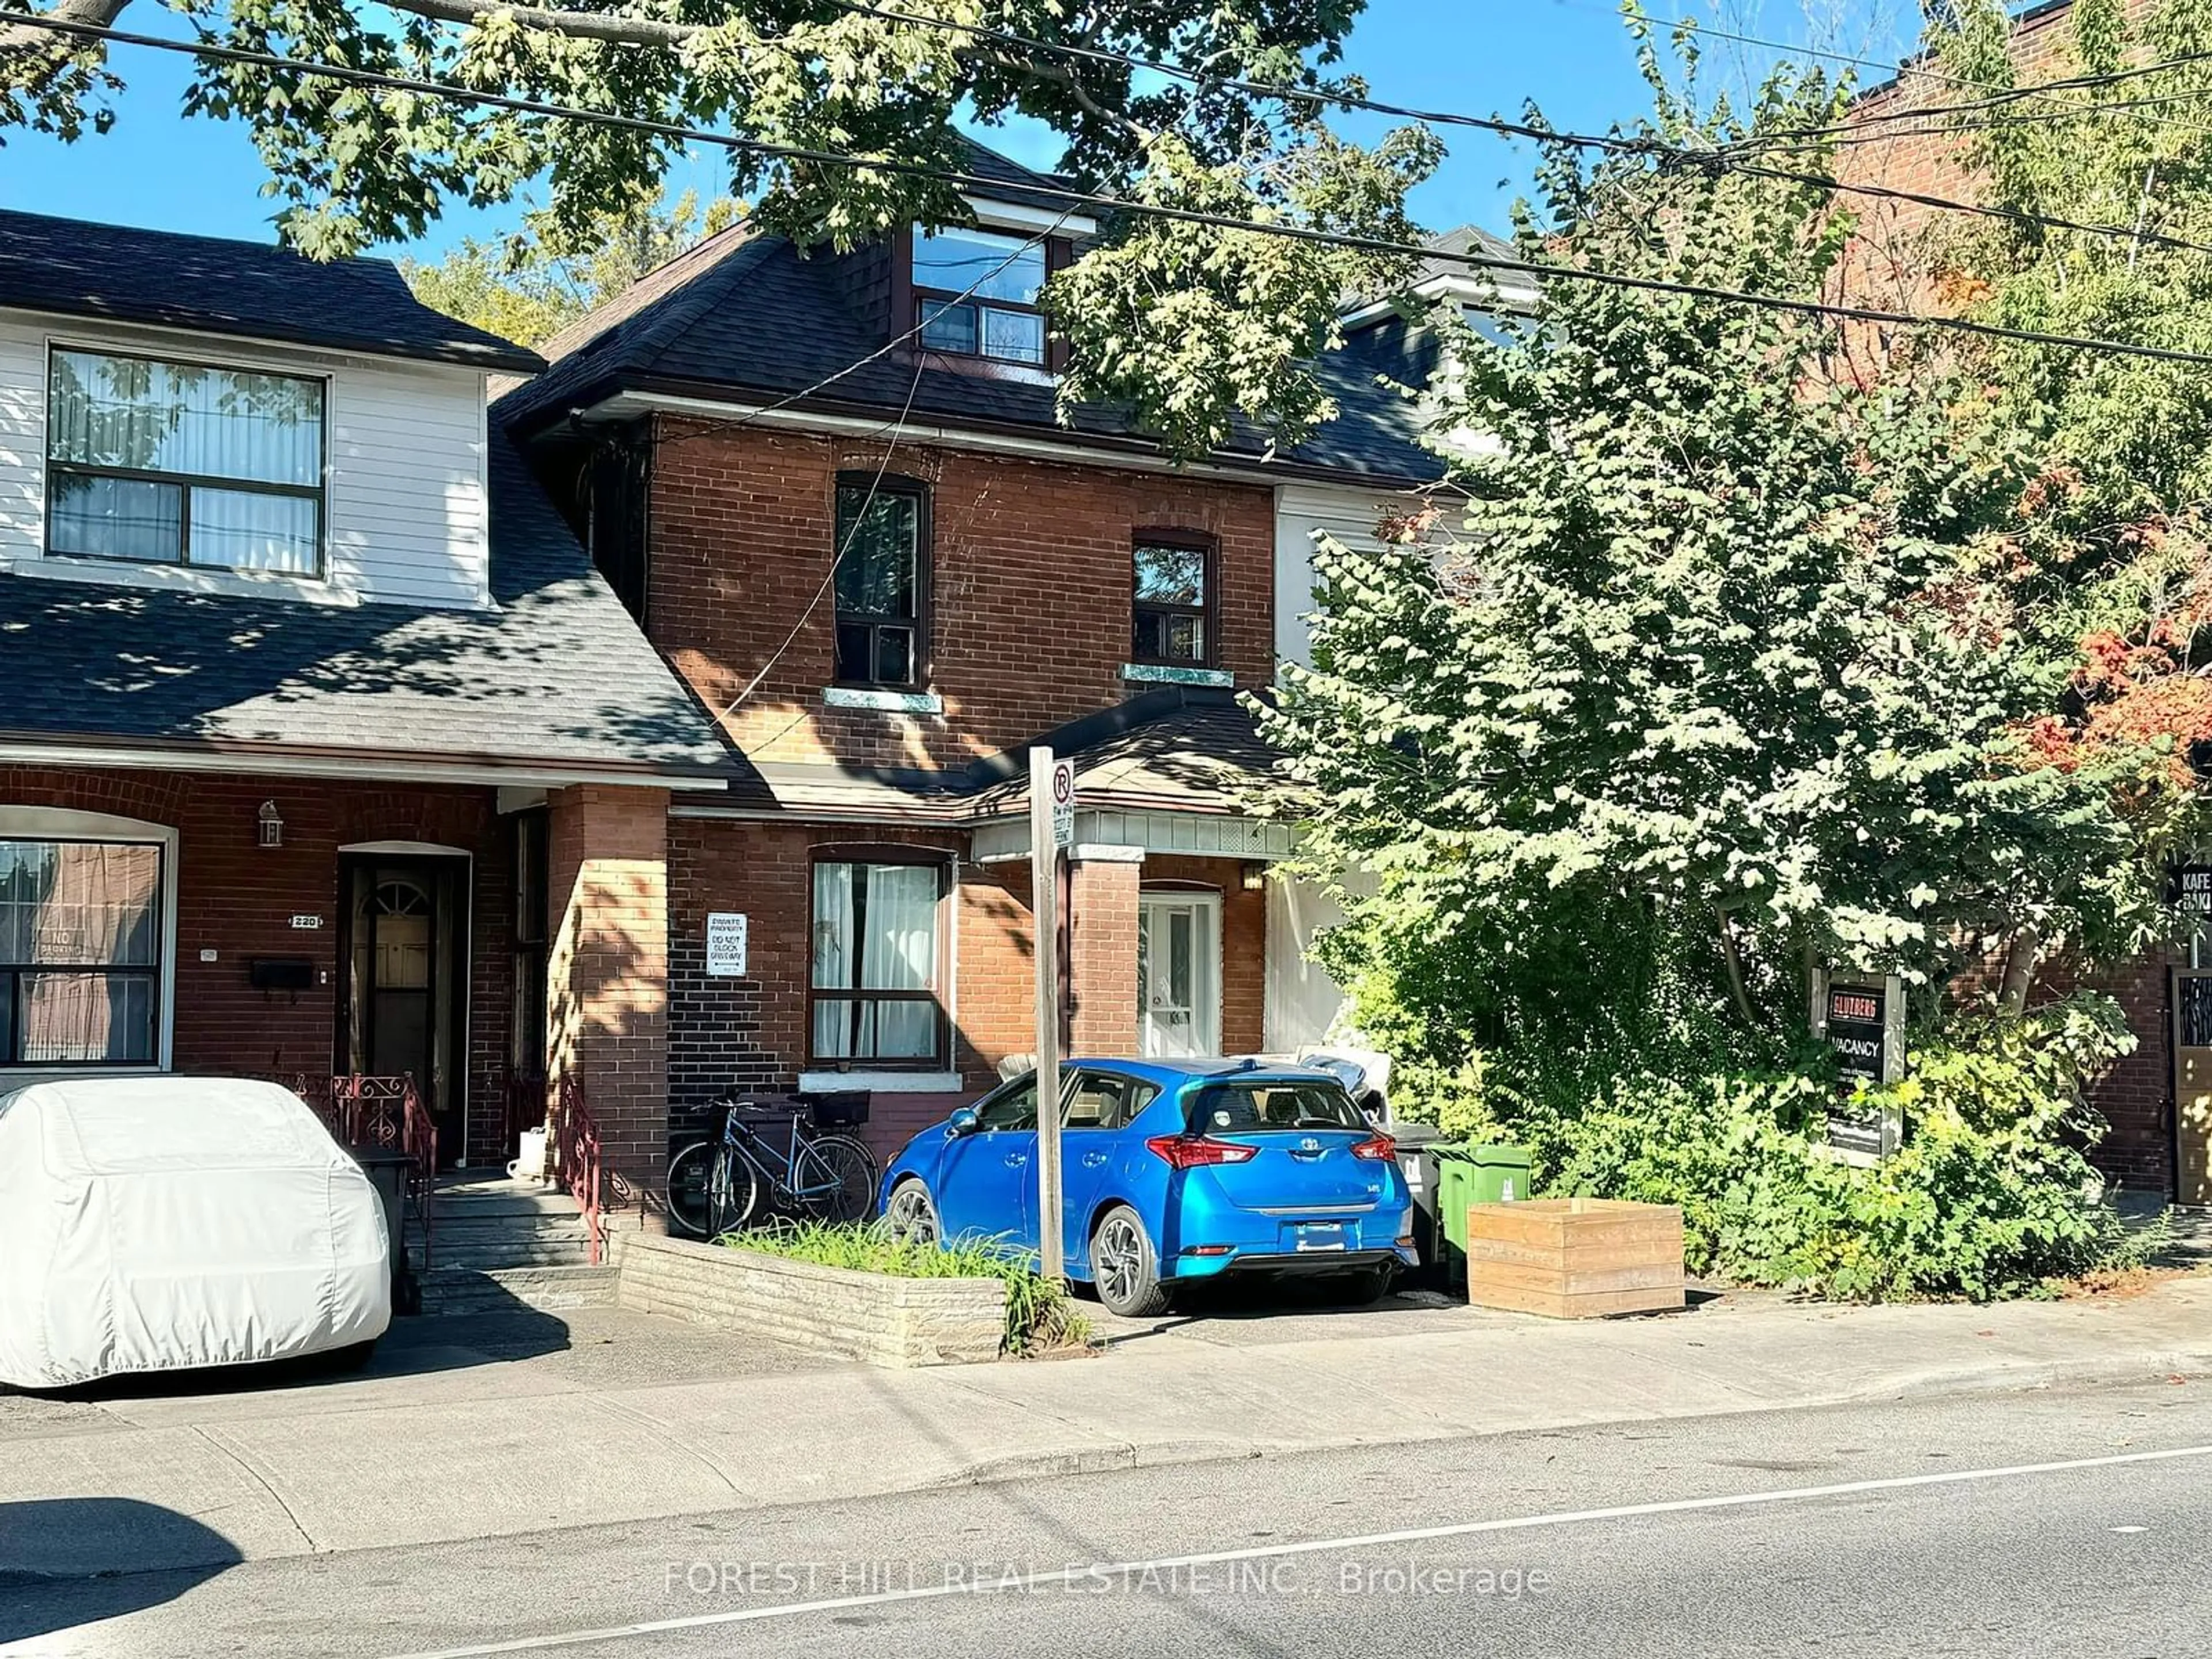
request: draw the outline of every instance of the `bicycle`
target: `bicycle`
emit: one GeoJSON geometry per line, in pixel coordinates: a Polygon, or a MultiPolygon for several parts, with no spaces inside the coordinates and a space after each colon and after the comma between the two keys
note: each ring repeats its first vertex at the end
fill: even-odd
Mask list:
{"type": "Polygon", "coordinates": [[[823,1132],[815,1125],[809,1108],[767,1108],[725,1096],[723,1127],[720,1139],[701,1140],[678,1152],[670,1161],[667,1194],[670,1216],[678,1227],[697,1237],[715,1237],[744,1227],[765,1209],[835,1222],[861,1220],[872,1209],[878,1173],[872,1156],[860,1141],[847,1134],[823,1132]],[[789,1127],[779,1147],[760,1127],[771,1121],[789,1127]]]}

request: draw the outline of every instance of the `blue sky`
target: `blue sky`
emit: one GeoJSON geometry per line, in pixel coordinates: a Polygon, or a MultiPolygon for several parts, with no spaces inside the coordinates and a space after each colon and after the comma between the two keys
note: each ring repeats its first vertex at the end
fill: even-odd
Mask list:
{"type": "MultiPolygon", "coordinates": [[[[1601,129],[1646,106],[1628,35],[1606,0],[1370,0],[1349,43],[1346,67],[1367,77],[1373,96],[1398,103],[1482,114],[1515,113],[1532,97],[1559,127],[1601,129]]],[[[152,227],[263,240],[270,236],[270,203],[258,193],[264,174],[245,131],[234,124],[183,117],[178,111],[186,63],[173,55],[118,47],[117,65],[129,82],[116,131],[70,145],[14,133],[0,153],[0,206],[152,227]]],[[[1681,0],[1646,0],[1653,16],[1689,15],[1711,26],[1789,42],[1808,42],[1894,60],[1917,12],[1907,0],[1724,0],[1716,8],[1678,8],[1681,0]]],[[[1445,135],[1453,154],[1413,204],[1423,222],[1439,230],[1470,221],[1504,229],[1510,201],[1527,188],[1530,149],[1463,130],[1445,135]]],[[[513,225],[520,207],[448,213],[413,252],[433,257],[463,234],[495,232],[513,225]]],[[[1716,40],[1708,48],[1723,73],[1762,69],[1775,54],[1716,40]]],[[[1003,132],[983,138],[1029,162],[1049,163],[1054,153],[1033,135],[1003,132]]],[[[723,183],[717,157],[706,155],[677,181],[713,194],[723,183]]],[[[137,0],[121,26],[174,33],[152,0],[137,0]]],[[[1353,128],[1367,137],[1386,123],[1353,128]]]]}

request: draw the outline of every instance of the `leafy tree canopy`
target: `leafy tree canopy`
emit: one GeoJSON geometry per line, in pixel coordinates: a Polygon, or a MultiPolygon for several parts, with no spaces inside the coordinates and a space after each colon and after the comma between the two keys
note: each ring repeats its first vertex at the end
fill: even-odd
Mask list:
{"type": "Polygon", "coordinates": [[[740,204],[722,198],[702,210],[694,193],[687,191],[668,208],[605,219],[599,246],[567,258],[552,252],[546,239],[526,233],[495,244],[468,237],[435,264],[403,259],[401,271],[419,299],[437,310],[507,338],[534,347],[702,240],[737,221],[740,204]]]}
{"type": "MultiPolygon", "coordinates": [[[[1922,361],[1869,391],[1838,376],[1835,332],[1822,319],[1590,283],[1555,280],[1500,344],[1459,331],[1437,428],[1483,435],[1447,449],[1450,478],[1430,537],[1379,552],[1328,544],[1319,557],[1312,672],[1294,672],[1265,723],[1303,783],[1310,865],[1325,877],[1371,871],[1340,886],[1350,919],[1325,945],[1372,1029],[1447,1070],[1504,1053],[1562,1065],[1602,1049],[1617,1063],[1692,1030],[1732,1051],[1778,1054],[1802,1032],[1807,956],[1907,974],[1927,1010],[1954,972],[2005,939],[2104,954],[2138,945],[2159,919],[2154,855],[2194,796],[2159,745],[2118,740],[2057,764],[2037,747],[2037,720],[2060,706],[2068,670],[2037,647],[2026,609],[2038,585],[2018,536],[2052,511],[2043,455],[1990,409],[1984,384],[1922,361]]],[[[1621,275],[1814,298],[1832,275],[1852,222],[1827,191],[1559,148],[1517,228],[1527,252],[1621,275]]],[[[1833,122],[1842,94],[1815,73],[1776,77],[1741,112],[1669,91],[1647,52],[1657,104],[1649,130],[1671,143],[1723,144],[1833,122]]]]}
{"type": "MultiPolygon", "coordinates": [[[[731,191],[757,203],[762,222],[807,245],[853,246],[908,222],[947,224],[966,218],[958,187],[931,175],[966,170],[956,114],[993,125],[1017,116],[1044,124],[1066,143],[1060,167],[1078,185],[1169,205],[1401,240],[1404,191],[1435,164],[1434,141],[1408,132],[1369,152],[1330,136],[1310,98],[1257,98],[1219,84],[1231,78],[1316,91],[1342,84],[1330,72],[1363,0],[1110,0],[1072,9],[1057,0],[911,0],[884,9],[850,0],[599,0],[587,7],[445,0],[162,0],[213,43],[716,131],[763,143],[903,165],[854,167],[732,151],[731,191]],[[1200,85],[1139,73],[1125,64],[1012,44],[887,15],[988,27],[1062,47],[1200,67],[1212,78],[1200,85]]],[[[548,201],[537,222],[555,258],[592,251],[611,203],[627,212],[659,198],[679,138],[340,82],[295,70],[201,60],[185,100],[187,111],[244,123],[258,149],[286,240],[318,258],[422,237],[447,203],[499,204],[541,189],[548,201]]],[[[1177,453],[1201,452],[1242,416],[1295,437],[1328,410],[1302,361],[1334,339],[1334,301],[1346,289],[1385,292],[1407,273],[1391,259],[1247,234],[1129,221],[1052,298],[1075,356],[1068,396],[1125,402],[1177,453]]],[[[0,24],[0,121],[77,138],[132,113],[118,61],[100,46],[0,24]]],[[[52,15],[98,26],[124,21],[133,0],[54,0],[52,15]]]]}

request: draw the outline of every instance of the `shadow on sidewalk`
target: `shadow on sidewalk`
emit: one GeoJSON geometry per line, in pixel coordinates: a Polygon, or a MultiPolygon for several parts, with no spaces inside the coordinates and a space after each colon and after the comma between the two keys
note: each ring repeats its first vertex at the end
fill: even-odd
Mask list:
{"type": "Polygon", "coordinates": [[[196,1519],[160,1505],[118,1498],[78,1498],[0,1503],[0,1645],[165,1604],[243,1560],[234,1544],[196,1519]]]}

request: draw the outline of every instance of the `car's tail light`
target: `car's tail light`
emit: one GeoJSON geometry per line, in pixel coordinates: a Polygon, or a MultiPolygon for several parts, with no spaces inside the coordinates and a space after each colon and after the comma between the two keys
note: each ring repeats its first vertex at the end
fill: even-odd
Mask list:
{"type": "Polygon", "coordinates": [[[1395,1142],[1387,1135],[1377,1134],[1352,1146],[1350,1150],[1355,1158],[1369,1161],[1390,1161],[1395,1158],[1395,1142]]]}
{"type": "Polygon", "coordinates": [[[1177,1170],[1246,1162],[1256,1156],[1258,1148],[1251,1145],[1216,1139],[1204,1136],[1165,1135],[1149,1138],[1146,1142],[1149,1150],[1177,1170]]]}

